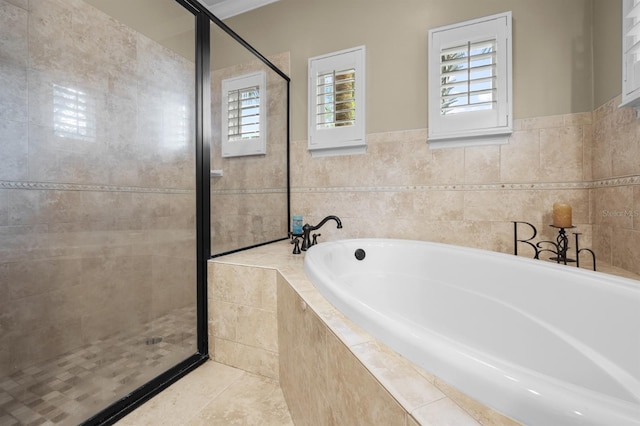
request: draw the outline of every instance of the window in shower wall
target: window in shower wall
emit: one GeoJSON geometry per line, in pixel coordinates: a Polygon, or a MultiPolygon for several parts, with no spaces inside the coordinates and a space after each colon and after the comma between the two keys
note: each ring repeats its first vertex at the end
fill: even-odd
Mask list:
{"type": "Polygon", "coordinates": [[[265,70],[249,74],[230,78],[222,80],[222,99],[221,103],[222,115],[222,157],[231,157],[266,154],[267,128],[266,112],[268,103],[265,70]]]}

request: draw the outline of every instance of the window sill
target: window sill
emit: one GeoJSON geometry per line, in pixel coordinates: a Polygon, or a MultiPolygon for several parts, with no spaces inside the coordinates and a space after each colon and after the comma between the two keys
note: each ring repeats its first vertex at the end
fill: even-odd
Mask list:
{"type": "Polygon", "coordinates": [[[507,132],[499,134],[484,135],[462,136],[435,137],[428,137],[427,141],[430,149],[439,149],[454,148],[478,146],[495,145],[502,145],[507,144],[512,133],[510,129],[507,132]]]}
{"type": "Polygon", "coordinates": [[[327,148],[308,148],[313,158],[320,157],[338,156],[345,155],[352,155],[365,154],[367,147],[365,143],[364,145],[352,146],[337,147],[327,148]]]}

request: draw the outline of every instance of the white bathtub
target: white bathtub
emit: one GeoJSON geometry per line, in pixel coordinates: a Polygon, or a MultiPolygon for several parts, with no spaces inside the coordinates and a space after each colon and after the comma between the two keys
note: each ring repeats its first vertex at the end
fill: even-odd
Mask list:
{"type": "Polygon", "coordinates": [[[305,255],[305,271],[318,290],[337,308],[358,325],[408,359],[477,400],[526,425],[640,425],[640,282],[552,263],[504,254],[441,244],[404,240],[357,239],[323,243],[312,247],[305,255]],[[356,249],[363,249],[366,255],[363,260],[356,260],[356,249]]]}

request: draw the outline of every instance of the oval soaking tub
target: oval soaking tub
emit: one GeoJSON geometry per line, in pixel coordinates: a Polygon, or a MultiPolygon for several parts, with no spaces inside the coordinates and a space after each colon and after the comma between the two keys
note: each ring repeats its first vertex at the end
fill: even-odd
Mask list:
{"type": "Polygon", "coordinates": [[[562,265],[505,254],[436,243],[405,240],[356,239],[322,243],[312,247],[305,255],[304,266],[307,275],[320,292],[352,321],[411,361],[475,399],[526,425],[640,425],[640,282],[562,265]]]}

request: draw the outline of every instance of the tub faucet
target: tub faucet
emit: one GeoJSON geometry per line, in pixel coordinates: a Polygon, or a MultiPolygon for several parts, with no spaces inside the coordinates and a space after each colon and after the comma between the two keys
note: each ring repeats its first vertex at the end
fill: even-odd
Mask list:
{"type": "Polygon", "coordinates": [[[336,221],[338,230],[342,228],[342,224],[340,219],[336,216],[331,215],[326,217],[318,224],[314,226],[308,224],[308,223],[303,226],[303,237],[302,235],[303,240],[301,248],[302,251],[305,251],[317,242],[314,237],[313,243],[310,236],[311,232],[320,228],[329,220],[333,220],[336,221]]]}

